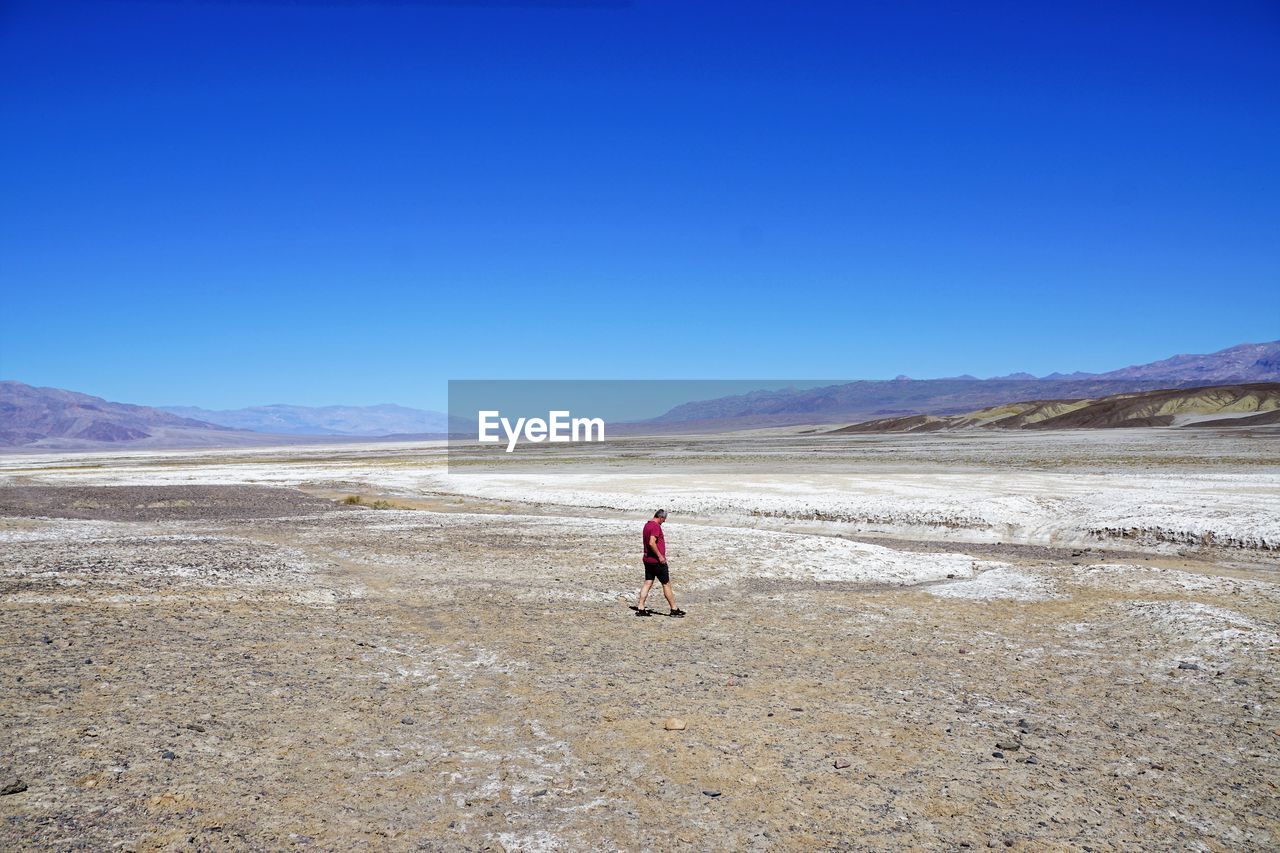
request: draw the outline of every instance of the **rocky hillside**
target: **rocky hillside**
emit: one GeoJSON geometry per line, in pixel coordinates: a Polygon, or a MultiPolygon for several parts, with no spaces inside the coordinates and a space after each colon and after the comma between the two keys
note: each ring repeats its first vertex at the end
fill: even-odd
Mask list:
{"type": "Polygon", "coordinates": [[[836,433],[911,433],[976,429],[1040,430],[1045,429],[1100,429],[1134,427],[1201,426],[1254,426],[1280,422],[1280,383],[1271,382],[1125,393],[1096,398],[1022,401],[984,408],[963,414],[947,415],[917,415],[880,419],[854,424],[830,432],[836,433]]]}
{"type": "Polygon", "coordinates": [[[172,432],[233,433],[227,428],[171,414],[150,407],[111,402],[98,397],[61,389],[31,386],[15,381],[0,381],[0,446],[27,446],[34,445],[56,447],[90,446],[101,443],[135,442],[172,432]]]}

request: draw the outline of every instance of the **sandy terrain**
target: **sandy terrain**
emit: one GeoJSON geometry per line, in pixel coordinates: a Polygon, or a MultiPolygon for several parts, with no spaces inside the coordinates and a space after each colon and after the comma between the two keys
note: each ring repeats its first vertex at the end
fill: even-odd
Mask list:
{"type": "Polygon", "coordinates": [[[0,457],[0,792],[0,847],[7,849],[752,849],[1275,849],[1280,830],[1280,443],[1232,434],[1190,437],[1141,429],[1121,435],[636,439],[584,453],[533,454],[499,468],[424,445],[0,457]],[[660,503],[673,512],[667,531],[683,619],[634,618],[640,524],[660,503]]]}

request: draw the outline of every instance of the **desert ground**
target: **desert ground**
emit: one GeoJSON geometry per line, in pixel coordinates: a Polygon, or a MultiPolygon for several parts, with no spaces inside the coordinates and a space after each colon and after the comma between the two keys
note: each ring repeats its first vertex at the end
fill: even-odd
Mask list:
{"type": "Polygon", "coordinates": [[[710,437],[635,438],[499,457],[425,444],[0,456],[0,845],[3,849],[630,850],[1277,849],[1280,840],[1280,439],[1273,432],[1138,430],[991,435],[821,436],[780,431],[710,437]],[[635,618],[642,523],[660,506],[671,512],[666,532],[681,620],[654,594],[654,618],[635,618]]]}

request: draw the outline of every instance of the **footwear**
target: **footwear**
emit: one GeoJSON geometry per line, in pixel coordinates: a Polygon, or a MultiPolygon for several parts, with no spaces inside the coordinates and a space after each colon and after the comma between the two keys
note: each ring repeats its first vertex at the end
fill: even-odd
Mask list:
{"type": "Polygon", "coordinates": [[[651,616],[654,614],[652,612],[646,609],[642,610],[638,608],[635,612],[635,616],[644,617],[651,616]]]}
{"type": "Polygon", "coordinates": [[[681,618],[686,616],[686,612],[680,609],[673,609],[669,614],[670,617],[681,618]]]}

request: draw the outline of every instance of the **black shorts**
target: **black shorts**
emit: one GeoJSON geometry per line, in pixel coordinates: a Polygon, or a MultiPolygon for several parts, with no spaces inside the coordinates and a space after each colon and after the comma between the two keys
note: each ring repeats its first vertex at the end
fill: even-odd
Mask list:
{"type": "Polygon", "coordinates": [[[644,562],[645,576],[645,581],[651,581],[656,579],[661,584],[666,585],[670,583],[668,565],[664,563],[656,563],[644,562]]]}

